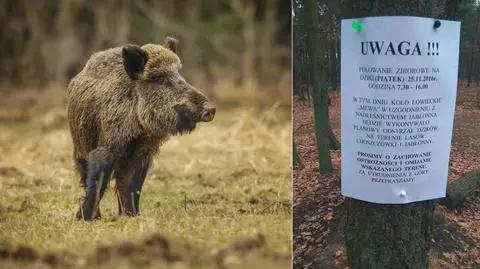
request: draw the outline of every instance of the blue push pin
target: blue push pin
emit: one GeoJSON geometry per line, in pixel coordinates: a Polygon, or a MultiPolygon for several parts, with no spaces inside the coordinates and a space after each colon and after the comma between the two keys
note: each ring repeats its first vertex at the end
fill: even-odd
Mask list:
{"type": "Polygon", "coordinates": [[[433,27],[436,31],[441,25],[441,24],[440,20],[435,20],[433,27]]]}
{"type": "Polygon", "coordinates": [[[360,32],[362,29],[362,23],[359,21],[353,21],[352,23],[352,27],[356,32],[360,32]]]}

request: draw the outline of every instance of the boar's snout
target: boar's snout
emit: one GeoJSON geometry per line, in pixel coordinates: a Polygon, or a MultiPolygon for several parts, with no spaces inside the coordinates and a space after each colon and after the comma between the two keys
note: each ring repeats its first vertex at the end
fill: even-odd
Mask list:
{"type": "Polygon", "coordinates": [[[213,120],[216,112],[216,108],[211,106],[208,106],[204,108],[200,118],[201,121],[205,122],[209,122],[213,120]]]}

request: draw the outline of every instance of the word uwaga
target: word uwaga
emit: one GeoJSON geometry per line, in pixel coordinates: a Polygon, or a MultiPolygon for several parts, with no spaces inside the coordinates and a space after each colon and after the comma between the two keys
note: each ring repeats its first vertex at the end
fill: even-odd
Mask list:
{"type": "MultiPolygon", "coordinates": [[[[402,41],[398,43],[393,42],[381,41],[362,41],[361,44],[361,53],[364,55],[379,55],[392,56],[396,55],[407,56],[421,56],[422,54],[419,43],[417,42],[414,43],[409,41],[402,41]]],[[[436,48],[438,50],[438,44],[436,48]]]]}

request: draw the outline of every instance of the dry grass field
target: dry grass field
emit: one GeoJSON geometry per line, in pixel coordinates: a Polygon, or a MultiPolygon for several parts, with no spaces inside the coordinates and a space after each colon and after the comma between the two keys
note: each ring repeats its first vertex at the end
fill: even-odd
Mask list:
{"type": "Polygon", "coordinates": [[[117,204],[113,189],[115,182],[111,182],[101,203],[102,219],[94,222],[75,221],[74,217],[82,195],[79,179],[73,168],[72,145],[63,107],[56,105],[35,113],[26,120],[0,123],[0,268],[48,268],[53,265],[58,267],[133,268],[259,268],[291,268],[291,128],[290,111],[273,107],[261,111],[247,108],[229,109],[217,109],[217,116],[213,122],[202,124],[191,135],[171,138],[161,149],[147,177],[140,204],[141,215],[137,217],[117,217],[117,204]]]}

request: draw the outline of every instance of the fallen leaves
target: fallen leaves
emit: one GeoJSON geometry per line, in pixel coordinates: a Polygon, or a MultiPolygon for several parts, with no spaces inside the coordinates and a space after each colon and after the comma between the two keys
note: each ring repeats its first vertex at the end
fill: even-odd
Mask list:
{"type": "MultiPolygon", "coordinates": [[[[304,167],[293,169],[294,215],[294,264],[301,267],[305,264],[313,264],[320,249],[327,247],[330,234],[330,226],[333,219],[335,210],[345,200],[340,191],[340,165],[341,155],[340,151],[331,150],[333,172],[325,175],[320,175],[318,168],[318,162],[314,132],[313,110],[311,102],[303,102],[294,97],[293,102],[294,113],[293,118],[294,138],[304,167]]],[[[480,169],[480,87],[460,88],[458,92],[449,168],[449,182],[459,179],[463,174],[480,169]]],[[[441,205],[437,206],[437,213],[448,222],[457,224],[462,233],[470,237],[480,240],[480,192],[476,192],[473,196],[469,197],[461,210],[450,211],[441,205]]],[[[433,257],[431,269],[447,268],[471,268],[468,266],[480,266],[480,251],[477,247],[466,251],[461,250],[450,252],[445,252],[441,259],[433,257]]],[[[329,110],[333,131],[337,138],[340,138],[340,94],[337,90],[330,95],[332,103],[329,110]]],[[[346,254],[342,248],[337,248],[330,259],[334,260],[335,267],[328,267],[334,269],[346,268],[346,254]]]]}

